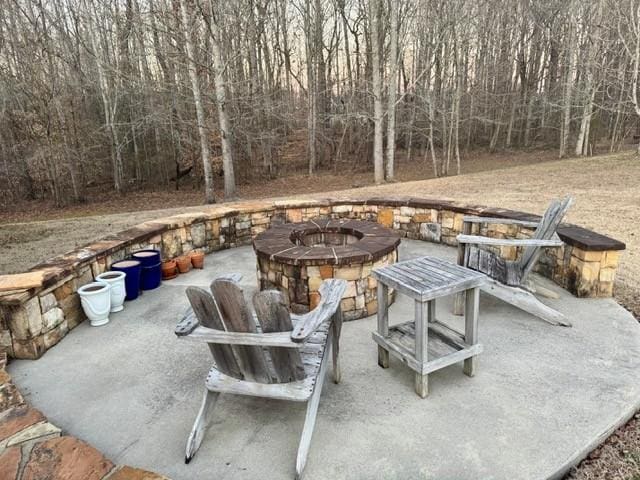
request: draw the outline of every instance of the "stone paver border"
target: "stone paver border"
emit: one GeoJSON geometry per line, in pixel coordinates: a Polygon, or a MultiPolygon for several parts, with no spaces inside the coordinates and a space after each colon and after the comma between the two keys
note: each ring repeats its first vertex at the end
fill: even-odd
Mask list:
{"type": "Polygon", "coordinates": [[[117,466],[88,444],[74,437],[65,435],[40,412],[27,404],[6,371],[7,353],[0,353],[0,480],[34,480],[43,478],[71,480],[167,480],[167,477],[143,470],[127,466],[117,466]]]}

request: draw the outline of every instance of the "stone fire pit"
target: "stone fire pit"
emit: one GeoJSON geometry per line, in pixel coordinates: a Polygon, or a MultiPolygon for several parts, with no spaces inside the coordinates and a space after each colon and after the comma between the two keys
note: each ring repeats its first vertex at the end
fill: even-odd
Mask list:
{"type": "Polygon", "coordinates": [[[276,226],[256,236],[252,244],[256,253],[259,285],[261,290],[273,288],[281,290],[289,301],[291,309],[296,313],[305,313],[316,306],[320,298],[318,290],[323,279],[338,278],[348,280],[348,287],[342,301],[343,318],[347,320],[362,318],[377,313],[376,291],[377,281],[370,276],[372,268],[395,263],[397,259],[397,248],[400,243],[400,236],[392,230],[373,222],[345,219],[329,219],[323,218],[301,223],[289,223],[276,226]]]}

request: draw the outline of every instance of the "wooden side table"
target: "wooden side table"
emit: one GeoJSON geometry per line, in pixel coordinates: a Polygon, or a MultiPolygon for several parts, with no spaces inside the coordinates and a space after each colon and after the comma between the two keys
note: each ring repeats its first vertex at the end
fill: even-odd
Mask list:
{"type": "Polygon", "coordinates": [[[428,374],[457,362],[464,361],[464,373],[469,376],[473,376],[476,369],[475,358],[483,349],[477,338],[480,287],[486,283],[487,277],[483,274],[434,257],[423,257],[372,270],[373,274],[378,281],[377,291],[378,305],[378,321],[377,332],[373,332],[373,339],[378,345],[378,363],[383,368],[388,368],[390,352],[415,371],[415,390],[420,397],[425,398],[428,393],[428,374]],[[435,319],[436,299],[459,292],[465,292],[465,330],[463,335],[435,319]],[[388,308],[388,288],[415,299],[414,319],[389,327],[388,308]]]}

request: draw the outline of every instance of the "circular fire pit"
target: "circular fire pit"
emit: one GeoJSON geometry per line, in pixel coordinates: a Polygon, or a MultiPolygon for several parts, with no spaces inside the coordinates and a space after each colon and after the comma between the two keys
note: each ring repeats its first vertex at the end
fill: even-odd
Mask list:
{"type": "Polygon", "coordinates": [[[253,244],[256,255],[259,285],[261,290],[273,288],[281,290],[289,301],[291,309],[296,313],[305,313],[316,306],[320,297],[318,291],[323,279],[338,278],[348,280],[348,286],[342,301],[343,318],[349,320],[366,317],[377,312],[376,281],[371,275],[371,270],[375,267],[396,263],[400,239],[397,233],[374,222],[344,219],[315,219],[307,222],[283,224],[271,228],[255,237],[253,244]]]}

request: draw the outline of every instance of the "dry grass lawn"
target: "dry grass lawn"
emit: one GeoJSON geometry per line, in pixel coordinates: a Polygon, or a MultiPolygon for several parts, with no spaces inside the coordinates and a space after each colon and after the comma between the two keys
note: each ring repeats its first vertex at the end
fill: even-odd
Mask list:
{"type": "MultiPolygon", "coordinates": [[[[552,161],[543,156],[540,162],[531,163],[532,156],[527,157],[525,164],[508,168],[499,168],[508,164],[503,161],[494,163],[496,169],[457,176],[332,191],[336,184],[343,186],[349,183],[344,177],[337,183],[335,176],[319,176],[314,180],[300,181],[283,178],[273,182],[265,182],[266,191],[288,197],[358,197],[384,195],[431,197],[539,213],[543,212],[551,199],[569,194],[576,198],[576,203],[569,212],[567,220],[623,241],[628,245],[622,257],[616,288],[616,297],[626,306],[640,316],[640,203],[640,157],[632,153],[624,153],[587,158],[552,161]]],[[[16,216],[0,214],[0,273],[18,272],[50,257],[77,247],[108,234],[127,228],[141,222],[162,216],[205,208],[197,205],[160,210],[146,210],[151,205],[182,205],[185,200],[182,192],[177,192],[175,204],[166,193],[137,194],[123,199],[121,203],[111,205],[112,211],[135,210],[126,212],[67,218],[68,213],[82,213],[74,207],[69,210],[47,212],[48,216],[60,219],[7,223],[16,216]]],[[[26,218],[42,218],[37,208],[23,213],[26,218]]],[[[246,191],[248,199],[260,196],[257,191],[246,191]]],[[[190,195],[191,202],[195,203],[195,195],[190,195]]],[[[96,208],[93,204],[86,209],[96,208]]],[[[415,171],[415,163],[410,170],[415,171]]]]}
{"type": "Polygon", "coordinates": [[[616,286],[616,295],[624,305],[633,310],[640,318],[640,157],[632,153],[612,155],[572,159],[436,179],[398,184],[391,184],[348,191],[325,194],[324,196],[364,196],[385,194],[443,198],[461,202],[514,209],[534,213],[542,213],[553,198],[571,194],[577,200],[565,220],[610,236],[626,243],[628,249],[623,253],[616,286]]]}

